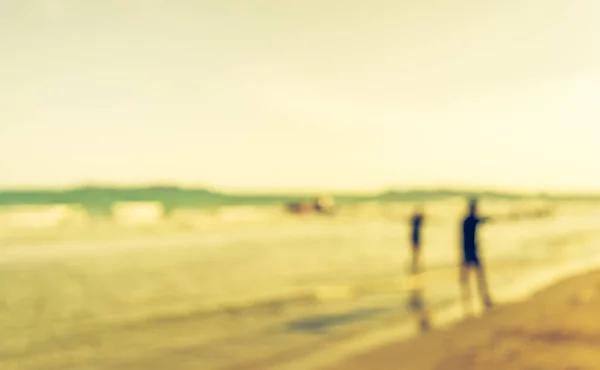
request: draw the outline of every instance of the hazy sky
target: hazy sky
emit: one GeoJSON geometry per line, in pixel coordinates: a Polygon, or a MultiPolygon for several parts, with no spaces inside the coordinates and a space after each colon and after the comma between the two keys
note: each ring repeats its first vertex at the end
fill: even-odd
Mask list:
{"type": "Polygon", "coordinates": [[[233,188],[265,187],[366,189],[390,186],[441,185],[486,185],[557,189],[600,189],[600,1],[596,0],[419,0],[237,0],[101,0],[0,0],[0,185],[66,185],[94,182],[138,183],[169,182],[204,184],[233,188]]]}

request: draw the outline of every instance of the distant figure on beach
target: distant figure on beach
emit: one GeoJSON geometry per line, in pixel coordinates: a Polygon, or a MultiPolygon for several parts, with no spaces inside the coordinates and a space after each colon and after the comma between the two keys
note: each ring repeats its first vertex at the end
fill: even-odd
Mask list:
{"type": "Polygon", "coordinates": [[[487,308],[491,308],[492,304],[488,289],[484,266],[479,257],[477,231],[480,224],[487,222],[489,218],[479,216],[477,210],[477,199],[472,199],[469,203],[468,213],[464,219],[462,225],[462,245],[463,259],[460,274],[460,279],[462,298],[465,310],[470,307],[471,301],[471,291],[469,281],[469,272],[474,269],[477,275],[477,279],[480,296],[484,304],[487,308]]]}
{"type": "Polygon", "coordinates": [[[423,225],[424,215],[423,209],[421,205],[416,207],[410,221],[411,225],[411,235],[412,257],[412,273],[415,274],[419,272],[420,252],[422,240],[421,236],[422,236],[421,230],[423,225]]]}

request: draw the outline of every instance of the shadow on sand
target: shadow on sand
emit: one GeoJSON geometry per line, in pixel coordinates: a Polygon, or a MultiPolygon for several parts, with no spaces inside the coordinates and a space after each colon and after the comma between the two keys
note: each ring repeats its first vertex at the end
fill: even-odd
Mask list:
{"type": "MultiPolygon", "coordinates": [[[[343,313],[316,315],[288,322],[285,326],[285,330],[295,332],[303,332],[317,334],[323,334],[336,327],[360,321],[364,321],[399,310],[403,310],[400,305],[395,307],[359,309],[354,311],[343,313]]],[[[409,314],[416,318],[420,332],[425,332],[432,329],[429,312],[423,296],[423,291],[418,276],[416,276],[417,282],[412,290],[406,295],[408,310],[409,314]]]]}
{"type": "Polygon", "coordinates": [[[320,334],[327,332],[331,328],[349,323],[372,318],[390,311],[389,309],[379,308],[372,309],[363,309],[352,312],[341,314],[320,315],[293,321],[286,325],[286,329],[292,331],[299,331],[320,334]]]}

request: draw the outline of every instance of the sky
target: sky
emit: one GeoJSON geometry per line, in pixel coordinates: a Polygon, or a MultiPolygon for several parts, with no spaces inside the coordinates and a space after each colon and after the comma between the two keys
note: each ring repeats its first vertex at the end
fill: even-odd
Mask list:
{"type": "Polygon", "coordinates": [[[600,189],[598,137],[600,133],[600,3],[596,0],[389,0],[358,1],[354,0],[0,0],[0,186],[67,186],[95,183],[128,184],[166,183],[204,185],[230,189],[377,189],[389,187],[472,186],[503,188],[592,191],[600,189]]]}

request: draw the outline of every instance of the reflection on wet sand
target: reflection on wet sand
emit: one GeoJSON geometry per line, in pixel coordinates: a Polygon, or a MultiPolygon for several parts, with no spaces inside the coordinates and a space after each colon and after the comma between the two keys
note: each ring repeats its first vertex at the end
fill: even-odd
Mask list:
{"type": "Polygon", "coordinates": [[[429,315],[429,311],[425,302],[423,294],[423,287],[422,280],[419,274],[414,274],[412,277],[415,284],[413,286],[408,295],[408,304],[410,311],[414,316],[417,321],[420,331],[425,332],[431,330],[431,323],[429,315]]]}

